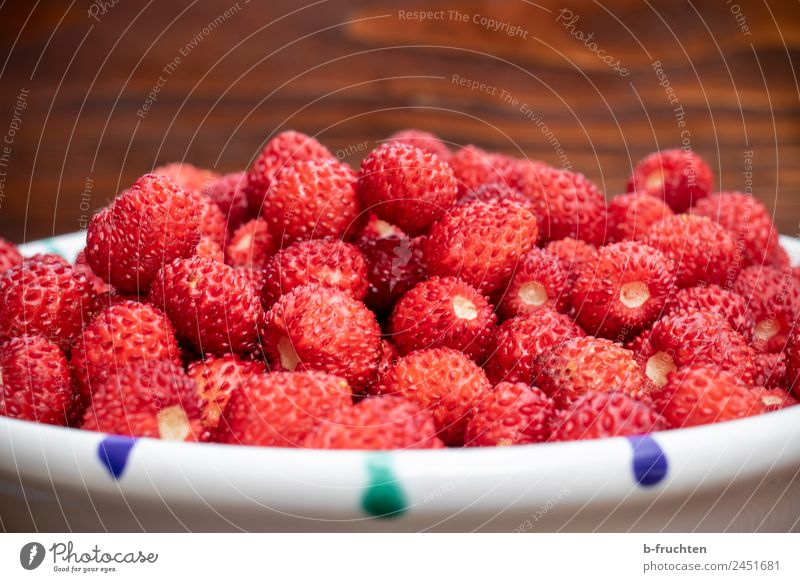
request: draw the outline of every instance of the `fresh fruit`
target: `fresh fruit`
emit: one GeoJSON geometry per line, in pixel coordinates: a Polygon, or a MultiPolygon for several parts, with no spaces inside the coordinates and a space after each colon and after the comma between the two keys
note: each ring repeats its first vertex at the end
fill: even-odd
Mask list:
{"type": "Polygon", "coordinates": [[[22,263],[23,258],[16,246],[12,243],[1,237],[0,238],[0,274],[1,274],[12,267],[22,263]]]}
{"type": "Polygon", "coordinates": [[[754,384],[769,390],[774,389],[781,389],[785,391],[787,387],[787,358],[785,352],[779,353],[759,353],[756,357],[756,366],[758,373],[754,380],[754,384]]]}
{"type": "Polygon", "coordinates": [[[491,392],[476,405],[474,413],[467,426],[464,440],[466,446],[502,446],[537,443],[547,441],[550,433],[550,425],[555,414],[554,403],[539,389],[520,382],[514,383],[502,382],[493,388],[491,392]]]}
{"type": "Polygon", "coordinates": [[[201,168],[185,162],[173,162],[153,169],[152,174],[164,176],[174,183],[183,190],[194,192],[201,192],[211,183],[219,178],[219,175],[210,170],[201,168]]]}
{"type": "Polygon", "coordinates": [[[722,288],[717,285],[707,285],[682,289],[670,295],[664,308],[663,316],[675,314],[680,311],[696,311],[717,313],[725,318],[733,329],[749,340],[753,338],[755,323],[754,316],[748,308],[747,301],[740,295],[722,288]]]}
{"type": "Polygon", "coordinates": [[[0,416],[57,425],[74,425],[76,419],[80,417],[85,402],[81,401],[76,390],[73,389],[68,363],[61,349],[54,343],[42,337],[34,336],[20,336],[0,344],[0,416]]]}
{"type": "MultiPolygon", "coordinates": [[[[96,296],[109,292],[112,288],[92,271],[91,268],[86,259],[85,253],[85,249],[81,249],[76,256],[73,266],[74,271],[78,274],[84,275],[91,285],[96,296]]],[[[2,270],[0,268],[0,274],[2,274],[2,270]]]]}
{"type": "Polygon", "coordinates": [[[222,443],[257,446],[297,447],[302,445],[308,434],[323,422],[332,421],[343,411],[351,407],[351,389],[345,379],[321,372],[275,372],[255,375],[246,379],[231,395],[216,432],[212,434],[212,439],[222,443]]]}
{"type": "Polygon", "coordinates": [[[800,397],[800,335],[795,333],[790,336],[785,350],[786,358],[786,385],[787,389],[793,392],[795,396],[800,397]]]}
{"type": "Polygon", "coordinates": [[[256,347],[258,322],[262,316],[260,303],[257,295],[243,277],[233,268],[211,259],[199,257],[192,257],[187,259],[178,259],[164,267],[153,282],[150,292],[150,301],[165,312],[175,326],[178,336],[190,342],[199,353],[207,353],[220,356],[231,352],[240,354],[251,353],[256,347]]]}
{"type": "Polygon", "coordinates": [[[261,299],[264,306],[267,310],[284,295],[299,287],[311,284],[316,284],[340,290],[355,299],[362,300],[367,293],[367,266],[363,256],[355,246],[335,239],[317,239],[298,242],[279,252],[268,261],[263,272],[263,287],[261,299]]]}
{"type": "Polygon", "coordinates": [[[400,353],[404,355],[416,350],[438,347],[446,347],[461,351],[479,363],[483,362],[483,357],[491,342],[496,321],[492,306],[476,289],[454,277],[434,277],[415,286],[398,301],[391,314],[390,323],[391,336],[400,353]]]}
{"type": "Polygon", "coordinates": [[[767,388],[762,386],[758,386],[752,389],[761,400],[767,412],[779,410],[793,406],[798,405],[798,400],[781,388],[767,388]]]}
{"type": "Polygon", "coordinates": [[[575,282],[571,297],[577,321],[588,333],[623,342],[651,324],[659,317],[674,283],[674,264],[659,251],[638,242],[630,241],[608,245],[598,250],[595,260],[584,264],[575,282]]]}
{"type": "Polygon", "coordinates": [[[413,146],[437,155],[442,160],[446,161],[450,158],[451,153],[448,147],[442,140],[432,133],[416,129],[405,129],[397,132],[388,137],[387,141],[395,143],[400,143],[413,146]]]}
{"type": "Polygon", "coordinates": [[[657,224],[674,214],[667,204],[659,197],[632,192],[627,194],[618,195],[612,198],[608,205],[608,242],[618,242],[641,239],[653,225],[657,224]]]}
{"type": "Polygon", "coordinates": [[[434,275],[459,277],[483,293],[489,293],[502,287],[511,277],[521,258],[535,246],[538,232],[536,218],[526,209],[512,202],[489,204],[481,202],[473,202],[467,205],[454,207],[432,226],[428,235],[423,242],[423,250],[429,274],[434,275]]]}
{"type": "Polygon", "coordinates": [[[208,182],[203,190],[203,194],[212,200],[221,210],[225,219],[228,232],[232,232],[246,221],[248,214],[248,204],[246,191],[247,181],[247,174],[243,172],[234,172],[219,177],[208,182]]]}
{"type": "Polygon", "coordinates": [[[577,399],[564,413],[562,417],[556,420],[551,440],[556,441],[571,441],[639,435],[669,428],[660,416],[650,405],[619,392],[589,392],[577,399]]]}
{"type": "Polygon", "coordinates": [[[199,210],[199,221],[198,225],[201,237],[205,237],[209,238],[219,245],[223,245],[227,238],[227,227],[226,218],[221,209],[208,197],[199,192],[192,191],[188,192],[199,210]]]}
{"type": "Polygon", "coordinates": [[[94,215],[88,227],[86,257],[93,271],[106,281],[124,292],[146,294],[153,279],[163,265],[175,259],[192,256],[201,237],[197,226],[200,218],[200,210],[193,197],[163,176],[145,175],[137,180],[133,186],[118,196],[111,206],[94,215]]]}
{"type": "Polygon", "coordinates": [[[637,163],[629,180],[627,188],[628,192],[645,193],[662,199],[677,213],[685,212],[694,204],[709,194],[713,187],[713,176],[711,170],[702,158],[691,150],[674,149],[654,152],[637,163]]]}
{"type": "Polygon", "coordinates": [[[224,258],[222,248],[214,241],[208,237],[204,236],[200,239],[195,250],[195,256],[210,259],[222,263],[224,262],[224,258]]]}
{"type": "Polygon", "coordinates": [[[329,237],[342,238],[349,229],[353,230],[360,211],[360,205],[356,190],[356,175],[346,164],[330,159],[297,161],[280,171],[272,181],[268,195],[261,205],[261,215],[266,221],[270,232],[280,247],[285,247],[297,241],[329,237]]]}
{"type": "Polygon", "coordinates": [[[436,436],[436,430],[431,414],[417,405],[399,396],[369,397],[351,407],[342,409],[334,418],[319,425],[308,434],[303,443],[304,448],[329,449],[386,450],[437,448],[444,448],[443,442],[436,436]]]}
{"type": "Polygon", "coordinates": [[[233,232],[224,250],[226,263],[235,267],[248,270],[259,270],[264,268],[277,249],[265,219],[257,218],[244,223],[233,232]]]}
{"type": "Polygon", "coordinates": [[[378,315],[382,315],[390,311],[396,301],[414,286],[427,279],[427,275],[420,238],[410,238],[406,235],[377,238],[362,238],[358,244],[367,265],[367,277],[369,284],[365,299],[366,305],[378,315]]]}
{"type": "Polygon", "coordinates": [[[565,312],[569,309],[571,288],[568,281],[568,274],[558,256],[545,249],[532,248],[521,260],[507,288],[502,288],[498,292],[501,296],[498,306],[498,314],[504,319],[531,313],[540,309],[550,308],[560,312],[565,312]]]}
{"type": "Polygon", "coordinates": [[[297,288],[281,297],[267,314],[261,337],[264,349],[274,370],[296,371],[319,370],[345,378],[355,392],[363,391],[375,380],[381,355],[381,332],[374,315],[365,305],[339,290],[318,285],[309,285],[297,288]]]}
{"type": "Polygon", "coordinates": [[[491,387],[482,369],[460,352],[447,348],[437,348],[417,351],[400,358],[383,376],[380,386],[375,387],[376,393],[388,395],[394,394],[402,396],[431,412],[440,438],[449,446],[463,445],[466,426],[477,403],[486,397],[491,387]]]}
{"type": "Polygon", "coordinates": [[[473,145],[465,145],[453,154],[448,161],[456,180],[459,199],[475,191],[483,185],[494,182],[508,183],[509,175],[517,162],[513,158],[500,154],[490,153],[473,145]]]}
{"type": "Polygon", "coordinates": [[[733,286],[733,290],[744,298],[755,321],[754,346],[761,351],[776,353],[783,350],[789,335],[797,324],[797,319],[800,314],[800,287],[795,283],[791,269],[780,270],[769,266],[754,265],[743,269],[733,286]]]}
{"type": "Polygon", "coordinates": [[[457,205],[461,206],[466,205],[474,201],[480,201],[486,203],[498,203],[506,200],[514,202],[524,207],[532,213],[536,213],[536,208],[533,202],[518,190],[502,182],[491,182],[479,186],[458,199],[457,205]]]}
{"type": "Polygon", "coordinates": [[[736,377],[725,371],[714,367],[690,366],[669,374],[666,384],[651,395],[655,407],[672,428],[688,427],[737,419],[760,414],[767,410],[758,392],[742,384],[736,377]]]}
{"type": "Polygon", "coordinates": [[[485,366],[488,377],[492,383],[509,382],[522,382],[530,385],[535,383],[540,371],[538,364],[542,358],[570,339],[585,336],[584,332],[567,316],[548,309],[543,309],[527,315],[513,318],[505,321],[496,330],[494,336],[494,349],[490,351],[490,356],[485,366]]]}
{"type": "Polygon", "coordinates": [[[365,210],[371,211],[390,223],[396,225],[412,236],[421,233],[456,201],[457,183],[450,166],[432,153],[407,144],[387,143],[372,151],[362,162],[358,179],[358,192],[365,210]]]}
{"type": "Polygon", "coordinates": [[[402,238],[407,236],[400,228],[381,219],[375,213],[370,213],[354,242],[360,246],[364,243],[369,241],[390,238],[402,238]]]}

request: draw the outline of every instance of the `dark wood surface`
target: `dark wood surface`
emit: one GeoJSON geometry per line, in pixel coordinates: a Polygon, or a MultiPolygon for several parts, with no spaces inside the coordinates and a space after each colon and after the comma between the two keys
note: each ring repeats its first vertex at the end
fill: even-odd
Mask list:
{"type": "Polygon", "coordinates": [[[154,165],[181,159],[225,172],[245,167],[273,132],[292,127],[314,135],[355,164],[376,141],[407,125],[430,129],[454,144],[469,143],[574,167],[597,181],[610,197],[622,189],[634,161],[656,148],[681,146],[683,137],[712,164],[720,190],[749,187],[773,209],[781,232],[796,235],[800,229],[800,95],[797,70],[800,59],[800,6],[797,2],[629,0],[567,3],[547,1],[397,2],[375,1],[266,2],[112,1],[99,2],[5,2],[0,9],[0,157],[1,162],[0,235],[19,242],[79,229],[90,214],[154,165]],[[407,13],[439,10],[439,20],[410,20],[407,13]],[[161,74],[163,79],[156,101],[139,115],[161,74]],[[454,76],[488,86],[472,90],[454,81],[454,76]],[[662,79],[652,63],[662,62],[662,79]],[[502,24],[492,31],[489,19],[502,24]]]}

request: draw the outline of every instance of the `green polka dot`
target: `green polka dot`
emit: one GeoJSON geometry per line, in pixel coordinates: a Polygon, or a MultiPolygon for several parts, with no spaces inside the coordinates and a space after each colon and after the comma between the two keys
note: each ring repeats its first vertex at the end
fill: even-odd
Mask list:
{"type": "Polygon", "coordinates": [[[368,483],[362,498],[362,506],[365,512],[375,517],[388,518],[398,517],[406,511],[407,507],[406,497],[392,468],[391,455],[384,453],[375,453],[368,456],[366,464],[368,483]]]}

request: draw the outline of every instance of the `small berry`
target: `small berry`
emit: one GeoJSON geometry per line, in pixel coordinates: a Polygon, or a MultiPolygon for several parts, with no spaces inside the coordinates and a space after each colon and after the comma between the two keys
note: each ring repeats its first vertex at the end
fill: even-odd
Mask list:
{"type": "Polygon", "coordinates": [[[1,274],[12,267],[22,263],[23,259],[16,245],[0,237],[0,274],[1,274]]]}
{"type": "Polygon", "coordinates": [[[709,194],[713,187],[713,176],[711,170],[702,158],[693,152],[680,149],[657,151],[642,159],[635,167],[628,183],[627,191],[648,194],[662,199],[677,213],[685,212],[694,204],[709,194]]]}
{"type": "Polygon", "coordinates": [[[760,386],[753,388],[753,392],[759,397],[767,412],[770,412],[794,406],[798,404],[798,400],[781,388],[767,388],[760,386]]]}
{"type": "Polygon", "coordinates": [[[583,241],[569,237],[560,240],[548,242],[544,248],[551,253],[557,255],[568,276],[568,293],[570,293],[579,274],[582,265],[595,259],[597,252],[597,248],[583,241]]]}
{"type": "Polygon", "coordinates": [[[400,143],[416,147],[434,154],[442,160],[446,161],[450,158],[451,154],[450,150],[442,140],[432,133],[416,129],[405,129],[397,132],[391,135],[387,141],[395,143],[400,143]]]}
{"type": "Polygon", "coordinates": [[[708,285],[682,289],[670,295],[664,309],[664,316],[674,314],[680,311],[699,311],[716,313],[725,318],[733,329],[749,340],[753,337],[755,322],[753,314],[748,310],[747,301],[738,294],[715,285],[708,285]]]}
{"type": "Polygon", "coordinates": [[[219,207],[223,214],[229,233],[244,223],[248,215],[248,204],[246,191],[247,177],[246,172],[236,172],[223,175],[211,181],[205,186],[203,193],[219,207]]]}
{"type": "Polygon", "coordinates": [[[473,145],[466,145],[454,153],[448,160],[456,180],[459,199],[479,189],[482,185],[494,182],[507,183],[516,162],[513,158],[500,154],[490,153],[473,145]]]}
{"type": "Polygon", "coordinates": [[[197,167],[191,164],[183,162],[174,162],[156,168],[150,173],[157,175],[164,176],[174,183],[181,189],[192,192],[201,192],[211,183],[219,178],[219,175],[210,170],[197,167]]]}
{"type": "Polygon", "coordinates": [[[518,190],[513,188],[507,184],[502,182],[491,182],[482,185],[458,199],[457,205],[462,206],[466,205],[474,201],[478,201],[486,203],[499,203],[506,200],[517,203],[528,210],[532,213],[536,213],[536,208],[533,202],[518,190]]]}
{"type": "Polygon", "coordinates": [[[234,231],[225,247],[225,253],[226,263],[235,267],[250,270],[262,270],[276,251],[276,245],[265,220],[258,218],[244,223],[234,231]]]}
{"type": "Polygon", "coordinates": [[[389,312],[397,300],[414,286],[426,279],[427,275],[420,238],[413,239],[404,235],[362,239],[358,244],[367,265],[367,277],[369,284],[365,300],[368,307],[379,315],[389,312]]]}
{"type": "Polygon", "coordinates": [[[210,259],[222,263],[224,262],[223,251],[219,244],[207,236],[203,236],[198,243],[195,252],[195,256],[210,259]]]}
{"type": "Polygon", "coordinates": [[[667,204],[660,198],[646,194],[628,193],[613,197],[608,205],[608,242],[619,242],[633,240],[641,240],[653,224],[657,224],[674,214],[667,204]]]}
{"type": "Polygon", "coordinates": [[[476,405],[474,413],[467,426],[464,440],[466,446],[504,446],[544,442],[549,438],[551,421],[555,413],[554,403],[541,390],[520,382],[514,383],[502,382],[493,388],[491,392],[476,405]]]}
{"type": "Polygon", "coordinates": [[[756,365],[758,373],[754,381],[754,385],[763,387],[766,389],[781,389],[785,391],[787,387],[787,357],[785,352],[779,353],[759,353],[756,357],[756,365]]]}
{"type": "Polygon", "coordinates": [[[570,441],[640,435],[669,428],[652,406],[619,392],[589,392],[575,401],[556,422],[551,440],[556,441],[570,441]]]}
{"type": "MultiPolygon", "coordinates": [[[[92,271],[91,268],[86,259],[84,247],[77,255],[73,267],[75,272],[85,276],[91,285],[96,296],[109,292],[112,288],[92,271]]],[[[2,269],[0,269],[0,274],[2,274],[2,269]]]]}
{"type": "Polygon", "coordinates": [[[219,245],[224,244],[227,238],[227,225],[226,218],[221,209],[208,197],[199,192],[192,191],[188,191],[199,211],[199,219],[198,226],[201,237],[205,237],[209,238],[219,245]]]}
{"type": "Polygon", "coordinates": [[[362,228],[355,239],[355,243],[359,246],[366,242],[388,238],[402,238],[407,236],[400,228],[381,219],[375,213],[370,213],[362,228]]]}
{"type": "Polygon", "coordinates": [[[521,259],[507,288],[501,289],[502,295],[498,307],[498,314],[504,319],[522,315],[546,308],[550,308],[560,312],[566,312],[569,308],[571,288],[569,284],[568,274],[558,256],[545,249],[533,248],[521,259]]]}
{"type": "Polygon", "coordinates": [[[795,327],[800,310],[800,287],[795,282],[791,268],[782,270],[767,266],[755,265],[743,269],[732,289],[744,298],[750,312],[755,320],[754,345],[761,351],[776,353],[783,350],[789,335],[795,327]]]}
{"type": "Polygon", "coordinates": [[[790,336],[785,350],[786,360],[786,385],[787,389],[793,392],[795,396],[800,397],[800,335],[795,333],[790,336]]]}

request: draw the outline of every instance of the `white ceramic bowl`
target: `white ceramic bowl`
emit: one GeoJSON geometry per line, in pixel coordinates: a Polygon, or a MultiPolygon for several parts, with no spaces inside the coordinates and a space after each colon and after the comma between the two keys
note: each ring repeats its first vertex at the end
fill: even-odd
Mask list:
{"type": "MultiPolygon", "coordinates": [[[[732,531],[787,531],[800,529],[800,406],[752,418],[702,427],[656,433],[643,437],[485,449],[386,452],[324,451],[190,444],[118,437],[0,418],[0,525],[7,531],[236,531],[732,531]]],[[[79,234],[25,245],[25,253],[58,252],[71,260],[82,243],[79,234]]],[[[795,260],[800,256],[800,241],[782,240],[795,260]]]]}

